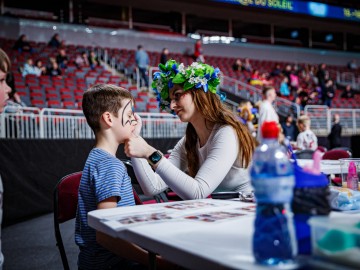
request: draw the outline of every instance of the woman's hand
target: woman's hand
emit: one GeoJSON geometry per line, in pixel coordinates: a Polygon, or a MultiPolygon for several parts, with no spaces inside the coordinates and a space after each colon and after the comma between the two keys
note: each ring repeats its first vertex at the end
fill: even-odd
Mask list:
{"type": "Polygon", "coordinates": [[[126,141],[125,142],[124,150],[126,155],[129,157],[146,158],[148,158],[152,153],[156,151],[156,149],[149,145],[147,143],[143,138],[134,134],[131,138],[126,141]]]}

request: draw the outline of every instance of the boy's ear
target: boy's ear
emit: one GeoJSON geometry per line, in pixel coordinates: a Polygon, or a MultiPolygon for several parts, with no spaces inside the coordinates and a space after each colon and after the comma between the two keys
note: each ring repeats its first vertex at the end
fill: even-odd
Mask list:
{"type": "Polygon", "coordinates": [[[112,116],[110,112],[104,112],[101,117],[101,118],[106,125],[110,127],[111,126],[113,125],[113,120],[112,116]]]}

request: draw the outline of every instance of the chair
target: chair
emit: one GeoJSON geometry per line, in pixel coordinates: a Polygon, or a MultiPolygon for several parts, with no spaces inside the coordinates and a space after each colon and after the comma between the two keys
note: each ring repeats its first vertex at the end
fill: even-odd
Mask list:
{"type": "Polygon", "coordinates": [[[67,175],[60,180],[56,186],[54,192],[54,224],[56,243],[59,249],[60,254],[64,269],[66,270],[70,269],[67,258],[63,242],[60,229],[60,224],[70,220],[76,217],[77,206],[78,202],[78,191],[82,174],[82,171],[67,175]]]}
{"type": "MultiPolygon", "coordinates": [[[[60,224],[70,220],[76,217],[77,208],[78,200],[78,193],[82,172],[80,171],[67,175],[60,180],[56,186],[54,192],[54,224],[56,243],[59,249],[63,266],[65,270],[70,270],[64,246],[60,229],[60,224]]],[[[136,205],[143,204],[143,203],[137,194],[133,188],[133,191],[136,205]]]]}
{"type": "Polygon", "coordinates": [[[337,160],[343,158],[350,158],[351,156],[351,155],[348,151],[342,150],[333,149],[324,153],[323,158],[321,159],[326,160],[337,160]]]}
{"type": "Polygon", "coordinates": [[[315,151],[314,150],[306,149],[304,150],[299,150],[295,151],[296,158],[299,159],[312,159],[313,155],[315,151]]]}

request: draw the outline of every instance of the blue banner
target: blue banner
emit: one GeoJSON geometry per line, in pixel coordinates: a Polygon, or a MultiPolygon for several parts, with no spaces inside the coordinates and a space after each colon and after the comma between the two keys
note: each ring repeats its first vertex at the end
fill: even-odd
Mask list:
{"type": "Polygon", "coordinates": [[[289,0],[211,0],[211,1],[231,4],[235,4],[243,6],[268,9],[294,13],[300,14],[304,14],[317,17],[338,19],[343,20],[349,20],[353,21],[360,22],[360,9],[345,8],[316,2],[289,0]]]}

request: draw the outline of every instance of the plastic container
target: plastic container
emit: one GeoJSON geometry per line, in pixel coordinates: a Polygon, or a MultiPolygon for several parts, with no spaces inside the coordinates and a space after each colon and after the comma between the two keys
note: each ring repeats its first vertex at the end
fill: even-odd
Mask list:
{"type": "Polygon", "coordinates": [[[312,250],[312,254],[330,261],[359,269],[360,263],[360,221],[359,217],[344,216],[342,217],[312,217],[309,221],[311,229],[312,250]]]}
{"type": "Polygon", "coordinates": [[[297,252],[297,247],[291,209],[290,205],[293,195],[293,188],[295,183],[293,167],[287,156],[287,152],[285,147],[279,144],[277,139],[279,130],[275,122],[265,122],[262,127],[263,140],[261,145],[256,148],[253,158],[253,162],[250,170],[251,182],[254,189],[257,204],[256,208],[255,229],[253,237],[253,251],[256,262],[260,264],[267,265],[294,264],[294,257],[297,252]]]}
{"type": "MultiPolygon", "coordinates": [[[[346,188],[348,188],[348,177],[349,167],[351,163],[354,163],[356,168],[357,176],[358,180],[360,177],[360,158],[348,158],[344,159],[340,159],[340,166],[341,172],[342,186],[346,188]]],[[[358,182],[358,190],[360,190],[360,187],[358,182]]]]}

